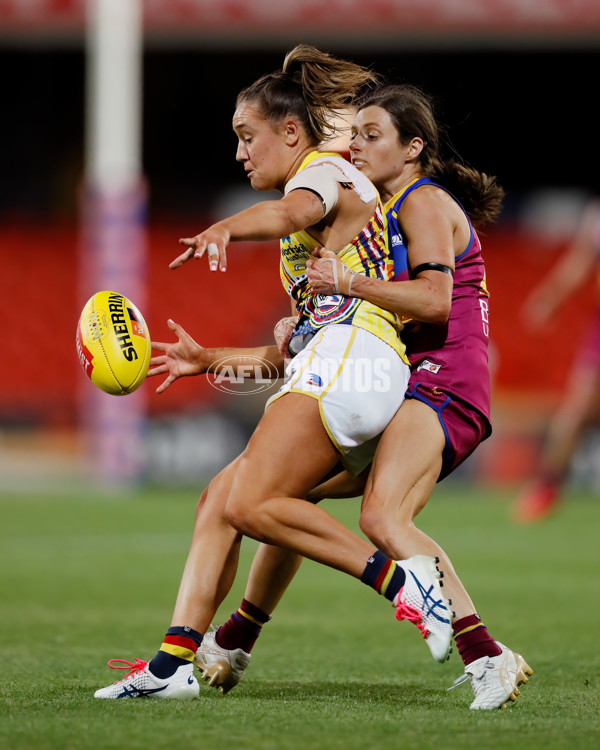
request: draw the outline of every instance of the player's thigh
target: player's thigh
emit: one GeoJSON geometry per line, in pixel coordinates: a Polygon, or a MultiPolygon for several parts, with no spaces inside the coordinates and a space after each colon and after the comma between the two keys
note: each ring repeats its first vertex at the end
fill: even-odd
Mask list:
{"type": "Polygon", "coordinates": [[[317,399],[301,394],[289,393],[283,395],[270,405],[260,421],[237,465],[230,498],[242,495],[246,503],[256,502],[271,497],[293,497],[302,498],[326,476],[337,463],[339,456],[323,425],[317,399]]]}
{"type": "Polygon", "coordinates": [[[406,523],[416,516],[426,503],[438,479],[442,466],[442,458],[445,445],[445,435],[436,412],[425,404],[415,399],[407,399],[402,405],[384,432],[378,445],[363,497],[362,512],[376,512],[406,523]]]}

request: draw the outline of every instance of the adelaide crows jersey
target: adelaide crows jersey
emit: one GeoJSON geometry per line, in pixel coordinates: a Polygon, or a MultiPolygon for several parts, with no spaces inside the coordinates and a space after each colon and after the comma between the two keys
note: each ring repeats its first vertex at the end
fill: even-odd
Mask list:
{"type": "MultiPolygon", "coordinates": [[[[299,319],[292,335],[290,350],[295,353],[301,349],[298,338],[313,334],[325,326],[335,324],[351,325],[368,331],[387,343],[406,361],[405,348],[399,336],[401,325],[395,315],[378,307],[367,301],[341,295],[318,295],[311,290],[306,273],[306,261],[311,257],[311,251],[320,246],[320,242],[304,229],[280,240],[281,255],[280,272],[282,283],[287,293],[296,303],[299,319]]],[[[366,204],[377,197],[377,204],[370,219],[358,235],[348,244],[337,252],[338,258],[352,270],[369,277],[387,280],[392,279],[393,269],[387,243],[385,217],[376,190],[366,177],[338,154],[314,151],[307,155],[300,166],[299,171],[308,167],[315,168],[322,164],[335,167],[339,172],[338,182],[357,193],[366,204]]]]}

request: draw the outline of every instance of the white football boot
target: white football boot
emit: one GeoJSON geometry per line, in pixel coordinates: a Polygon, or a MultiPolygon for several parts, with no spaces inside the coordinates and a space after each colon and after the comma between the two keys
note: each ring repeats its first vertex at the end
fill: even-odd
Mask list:
{"type": "Polygon", "coordinates": [[[251,656],[240,648],[231,650],[225,649],[218,645],[216,641],[216,635],[218,628],[206,633],[201,644],[196,653],[195,663],[202,675],[202,679],[212,687],[216,688],[224,695],[239,683],[242,675],[249,663],[251,656]]]}
{"type": "Polygon", "coordinates": [[[417,555],[405,560],[396,561],[405,571],[407,579],[394,602],[396,609],[396,619],[401,620],[405,619],[413,623],[423,635],[434,659],[439,662],[444,662],[449,658],[452,642],[452,629],[451,622],[453,614],[449,607],[451,602],[443,597],[439,580],[442,576],[436,565],[440,558],[421,555],[417,555]]]}
{"type": "Polygon", "coordinates": [[[93,697],[98,698],[118,699],[123,698],[162,698],[189,699],[197,697],[199,692],[199,685],[193,671],[193,662],[181,665],[171,677],[163,679],[157,677],[150,671],[148,662],[136,659],[134,663],[119,659],[112,659],[107,663],[112,669],[131,669],[122,680],[96,691],[93,697]],[[126,666],[115,666],[119,662],[126,666]]]}
{"type": "Polygon", "coordinates": [[[515,701],[520,693],[517,686],[528,682],[528,675],[532,675],[533,671],[520,654],[512,651],[496,640],[497,645],[502,649],[502,653],[493,657],[484,656],[465,667],[465,673],[455,681],[449,690],[469,680],[476,698],[469,707],[473,710],[489,710],[499,708],[505,708],[509,701],[515,701]]]}

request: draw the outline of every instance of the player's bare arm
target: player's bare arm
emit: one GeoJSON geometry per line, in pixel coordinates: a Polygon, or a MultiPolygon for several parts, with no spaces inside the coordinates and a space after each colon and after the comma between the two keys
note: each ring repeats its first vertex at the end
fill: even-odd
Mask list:
{"type": "Polygon", "coordinates": [[[235,368],[241,365],[247,366],[249,362],[254,365],[253,372],[271,376],[273,369],[266,369],[265,360],[276,368],[279,374],[283,375],[283,358],[276,344],[271,344],[259,347],[245,348],[224,347],[220,348],[206,348],[199,345],[180,325],[169,319],[168,326],[177,335],[177,341],[169,343],[153,342],[151,348],[164,353],[151,358],[148,376],[167,375],[166,379],[156,388],[156,393],[162,393],[176,380],[182,377],[213,373],[217,373],[221,367],[235,368]]]}
{"type": "Polygon", "coordinates": [[[323,218],[324,210],[321,198],[307,190],[295,190],[279,200],[265,201],[242,211],[214,225],[192,238],[183,238],[178,241],[187,249],[170,264],[170,268],[177,269],[192,258],[201,258],[210,246],[214,245],[217,255],[209,253],[209,265],[212,270],[225,270],[227,265],[226,248],[231,241],[263,241],[279,239],[318,223],[323,218]]]}
{"type": "MultiPolygon", "coordinates": [[[[330,250],[322,249],[318,258],[307,262],[307,275],[314,291],[323,294],[339,293],[367,300],[400,316],[435,324],[443,324],[447,321],[451,305],[452,289],[452,275],[434,270],[420,271],[415,280],[390,283],[351,272],[330,250]]],[[[456,227],[455,217],[448,211],[442,211],[431,205],[445,199],[432,191],[422,190],[421,195],[413,194],[403,204],[402,221],[411,264],[414,269],[423,263],[436,263],[454,270],[455,252],[463,250],[469,240],[466,235],[455,239],[456,227]]]]}

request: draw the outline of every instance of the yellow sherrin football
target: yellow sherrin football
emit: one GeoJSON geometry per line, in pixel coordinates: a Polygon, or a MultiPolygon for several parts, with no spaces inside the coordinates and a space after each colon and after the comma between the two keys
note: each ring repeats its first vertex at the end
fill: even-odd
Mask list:
{"type": "Polygon", "coordinates": [[[129,299],[119,293],[110,291],[101,291],[94,294],[88,301],[82,311],[77,330],[76,343],[78,356],[83,369],[94,385],[107,393],[114,395],[126,395],[136,390],[144,380],[148,371],[151,354],[151,343],[148,328],[141,313],[129,299]]]}

